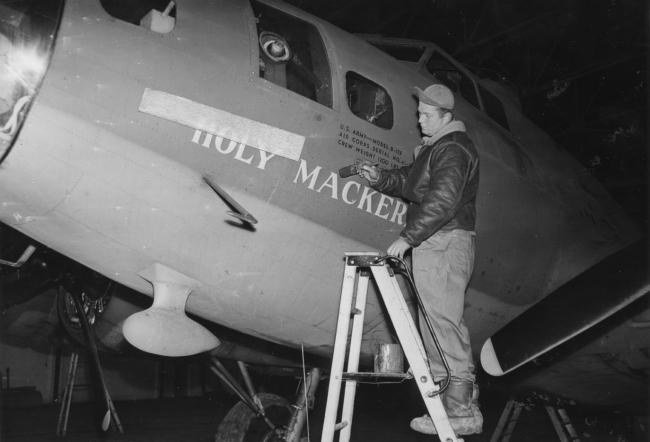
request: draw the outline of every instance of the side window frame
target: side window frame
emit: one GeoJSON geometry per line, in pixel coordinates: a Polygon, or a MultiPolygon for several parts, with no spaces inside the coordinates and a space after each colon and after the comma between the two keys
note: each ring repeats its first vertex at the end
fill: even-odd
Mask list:
{"type": "Polygon", "coordinates": [[[480,94],[476,82],[472,76],[464,67],[438,48],[432,48],[432,50],[423,66],[426,71],[438,79],[442,83],[449,87],[456,93],[460,94],[467,102],[478,109],[483,110],[480,94]],[[430,67],[430,64],[435,56],[443,59],[454,68],[462,76],[456,83],[452,83],[451,79],[440,78],[434,73],[430,67]],[[467,80],[471,86],[473,94],[473,97],[468,97],[463,83],[463,79],[467,80]]]}
{"type": "Polygon", "coordinates": [[[508,119],[502,102],[496,95],[483,86],[479,84],[480,95],[485,114],[497,123],[506,129],[510,130],[508,119]]]}
{"type": "Polygon", "coordinates": [[[251,25],[255,38],[253,42],[258,49],[252,51],[253,73],[259,80],[267,82],[317,104],[333,109],[334,105],[334,76],[330,56],[322,30],[316,24],[278,8],[259,1],[253,0],[251,4],[255,22],[251,25]],[[311,38],[295,38],[295,34],[288,38],[284,32],[278,32],[283,19],[287,23],[292,22],[298,26],[288,26],[284,29],[290,34],[300,32],[309,33],[311,38]],[[277,20],[269,26],[269,22],[262,22],[260,17],[266,12],[277,20]],[[311,49],[305,61],[300,58],[306,54],[305,47],[311,49]],[[297,43],[293,48],[292,43],[297,43]]]}
{"type": "MultiPolygon", "coordinates": [[[[467,69],[443,51],[433,45],[426,59],[422,66],[424,70],[435,77],[435,73],[430,70],[429,65],[434,56],[438,56],[442,58],[456,69],[463,77],[468,79],[473,86],[473,91],[476,101],[472,101],[463,93],[460,81],[457,88],[450,87],[454,92],[460,94],[467,101],[482,112],[500,126],[509,131],[510,129],[505,108],[499,97],[492,93],[479,83],[467,69]],[[490,101],[489,106],[485,104],[487,101],[483,96],[489,94],[490,101]]],[[[436,77],[442,83],[449,86],[443,79],[436,77]]]]}
{"type": "Polygon", "coordinates": [[[389,130],[393,128],[394,122],[393,101],[387,89],[374,81],[354,71],[346,71],[345,80],[346,103],[349,111],[357,117],[373,125],[382,129],[389,130]]]}

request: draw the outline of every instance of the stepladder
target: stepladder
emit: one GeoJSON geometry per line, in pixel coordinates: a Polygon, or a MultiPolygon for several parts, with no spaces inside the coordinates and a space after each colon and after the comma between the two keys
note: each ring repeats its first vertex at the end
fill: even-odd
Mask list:
{"type": "Polygon", "coordinates": [[[368,288],[370,279],[374,279],[378,292],[387,312],[425,405],[436,429],[439,440],[443,442],[463,442],[453,431],[441,399],[439,386],[435,383],[430,371],[426,352],[417,326],[414,321],[397,279],[389,264],[377,252],[350,252],[345,254],[345,264],[335,338],[321,442],[332,442],[338,431],[339,442],[349,442],[351,435],[354,404],[358,380],[381,374],[358,372],[368,288]],[[341,388],[345,384],[342,407],[339,421],[339,407],[341,388]]]}
{"type": "Polygon", "coordinates": [[[510,398],[507,402],[501,415],[494,432],[490,438],[490,442],[509,442],[513,435],[517,423],[523,410],[537,408],[542,405],[552,424],[557,436],[557,440],[561,442],[580,442],[580,438],[571,421],[565,408],[547,403],[542,404],[531,402],[526,403],[510,398]]]}

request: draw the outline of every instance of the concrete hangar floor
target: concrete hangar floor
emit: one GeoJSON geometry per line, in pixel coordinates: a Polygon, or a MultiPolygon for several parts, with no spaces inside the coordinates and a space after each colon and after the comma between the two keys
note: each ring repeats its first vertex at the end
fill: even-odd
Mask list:
{"type": "MultiPolygon", "coordinates": [[[[18,400],[8,395],[3,395],[1,440],[7,442],[27,442],[65,440],[73,442],[138,441],[213,441],[220,421],[238,399],[224,392],[218,394],[213,392],[199,397],[181,397],[115,402],[124,430],[122,435],[113,427],[105,434],[99,428],[102,412],[94,402],[75,402],[71,407],[66,437],[56,437],[56,432],[59,404],[40,405],[18,400]]],[[[411,389],[409,384],[395,385],[361,385],[358,390],[351,441],[392,441],[413,442],[439,440],[434,436],[421,435],[411,430],[408,425],[411,418],[425,412],[415,388],[411,389]]],[[[581,441],[614,441],[619,442],[648,441],[648,417],[633,416],[604,410],[591,410],[565,404],[573,426],[581,441]]],[[[544,395],[533,394],[516,398],[524,404],[510,441],[558,441],[558,437],[543,406],[544,395]]],[[[509,397],[500,392],[484,391],[480,400],[485,420],[483,434],[464,437],[465,442],[489,442],[509,397]]],[[[302,440],[320,441],[327,389],[322,389],[317,396],[315,407],[309,414],[309,439],[302,440]]]]}

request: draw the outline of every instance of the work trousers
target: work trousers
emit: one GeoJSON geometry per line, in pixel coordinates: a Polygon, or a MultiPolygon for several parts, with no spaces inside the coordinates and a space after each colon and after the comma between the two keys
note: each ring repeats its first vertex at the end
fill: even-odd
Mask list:
{"type": "MultiPolygon", "coordinates": [[[[475,382],[475,369],[472,354],[469,333],[463,318],[465,293],[474,267],[475,233],[461,229],[449,231],[439,231],[413,250],[412,255],[413,274],[418,291],[449,365],[452,378],[475,382]]],[[[423,317],[420,311],[420,329],[434,379],[438,382],[446,377],[446,371],[423,317]]]]}

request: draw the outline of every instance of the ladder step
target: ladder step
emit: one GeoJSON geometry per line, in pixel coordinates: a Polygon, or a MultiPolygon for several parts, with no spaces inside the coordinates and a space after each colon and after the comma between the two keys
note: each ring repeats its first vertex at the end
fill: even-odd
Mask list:
{"type": "Polygon", "coordinates": [[[348,425],[348,422],[346,421],[341,421],[343,422],[338,422],[335,426],[334,431],[339,431],[344,428],[348,425]]]}
{"type": "Polygon", "coordinates": [[[392,373],[370,372],[344,372],[340,375],[342,380],[351,381],[377,382],[396,381],[402,381],[411,379],[414,377],[409,373],[392,373]]]}

